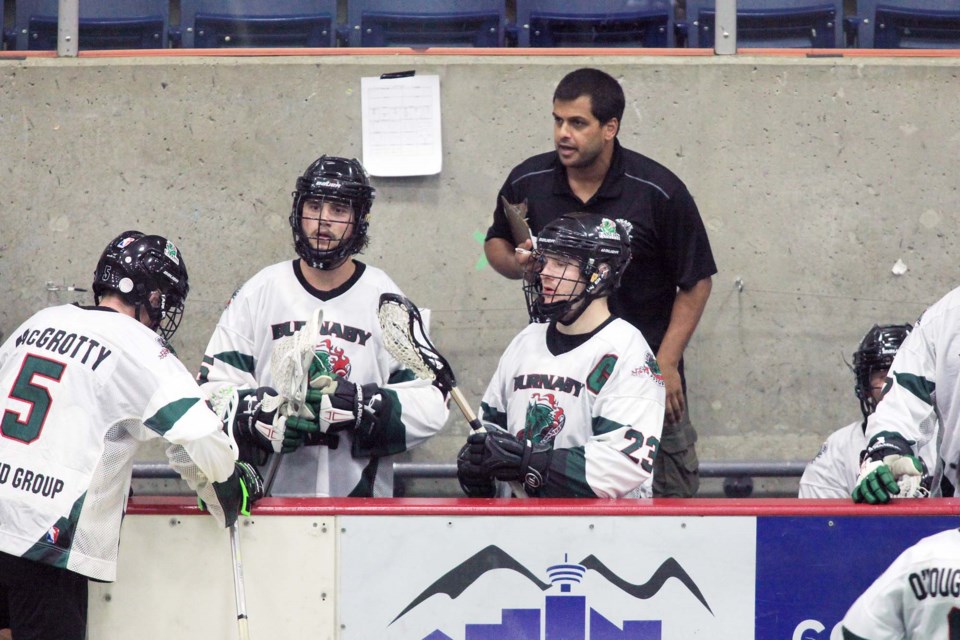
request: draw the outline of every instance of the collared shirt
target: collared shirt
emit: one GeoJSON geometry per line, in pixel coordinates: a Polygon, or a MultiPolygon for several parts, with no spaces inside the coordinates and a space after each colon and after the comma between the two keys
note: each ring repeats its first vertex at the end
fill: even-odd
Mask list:
{"type": "Polygon", "coordinates": [[[566,172],[555,151],[531,157],[513,169],[499,192],[493,223],[487,232],[487,239],[502,238],[513,241],[499,195],[514,204],[527,199],[530,228],[535,235],[549,222],[565,214],[580,211],[628,220],[632,225],[632,260],[626,271],[620,288],[612,300],[612,311],[638,327],[654,351],[658,351],[669,323],[678,288],[689,289],[702,279],[714,275],[717,271],[705,228],[694,200],[681,180],[667,168],[640,154],[623,148],[616,139],[610,168],[596,194],[583,203],[573,192],[568,183],[566,172]]]}

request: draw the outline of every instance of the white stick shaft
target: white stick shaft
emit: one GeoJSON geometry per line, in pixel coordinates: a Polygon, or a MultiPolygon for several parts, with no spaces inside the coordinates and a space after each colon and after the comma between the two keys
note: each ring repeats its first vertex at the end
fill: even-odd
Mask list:
{"type": "Polygon", "coordinates": [[[240,546],[239,533],[236,521],[230,528],[231,550],[232,554],[238,630],[240,640],[249,640],[248,622],[247,618],[240,546]]]}

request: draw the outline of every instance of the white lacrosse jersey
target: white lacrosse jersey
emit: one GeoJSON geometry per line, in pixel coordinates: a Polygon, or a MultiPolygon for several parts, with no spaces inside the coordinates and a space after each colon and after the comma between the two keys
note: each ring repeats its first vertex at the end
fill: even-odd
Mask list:
{"type": "Polygon", "coordinates": [[[336,450],[325,446],[305,446],[282,457],[271,492],[272,496],[393,497],[392,462],[383,457],[399,453],[421,443],[441,430],[450,412],[442,392],[430,382],[417,379],[385,350],[377,313],[381,293],[401,291],[384,271],[354,260],[357,269],[349,281],[334,291],[324,293],[313,288],[304,278],[297,259],[266,267],[239,288],[224,310],[205,352],[199,379],[206,392],[215,393],[227,384],[243,390],[273,385],[270,357],[276,340],[291,335],[307,322],[318,305],[324,313],[316,350],[326,352],[331,371],[359,385],[375,383],[392,397],[394,409],[389,423],[383,426],[382,445],[362,451],[349,431],[341,431],[336,450]]]}
{"type": "Polygon", "coordinates": [[[41,310],[16,329],[0,348],[0,407],[2,411],[0,446],[0,552],[63,568],[102,581],[115,580],[120,526],[130,487],[132,463],[142,442],[161,437],[173,444],[168,451],[172,464],[209,505],[211,511],[223,525],[223,514],[211,483],[224,481],[233,473],[236,454],[216,415],[211,411],[192,376],[157,334],[127,315],[104,309],[64,305],[41,310]]]}
{"type": "Polygon", "coordinates": [[[854,603],[832,636],[833,640],[949,640],[960,636],[960,529],[951,529],[922,539],[902,553],[890,566],[854,603]]]}
{"type": "MultiPolygon", "coordinates": [[[[860,467],[860,454],[866,447],[867,441],[861,420],[853,423],[834,432],[824,442],[816,456],[805,468],[799,484],[799,498],[828,498],[849,499],[856,485],[860,467]]],[[[935,469],[937,459],[935,442],[931,441],[921,449],[921,457],[927,465],[928,470],[935,469]]]]}
{"type": "Polygon", "coordinates": [[[502,356],[481,403],[482,420],[536,443],[551,443],[554,449],[547,481],[540,495],[551,496],[615,498],[640,496],[639,488],[652,474],[664,420],[665,392],[663,379],[653,353],[640,332],[626,321],[613,317],[599,328],[584,342],[566,352],[553,354],[548,345],[548,332],[557,331],[548,324],[531,324],[515,337],[502,356]]]}
{"type": "Polygon", "coordinates": [[[927,309],[899,348],[889,371],[886,392],[874,413],[869,418],[866,433],[868,441],[878,434],[890,432],[917,443],[913,448],[915,453],[929,442],[938,440],[937,447],[939,462],[934,473],[934,488],[939,487],[941,474],[956,488],[960,471],[960,369],[960,288],[956,288],[927,309]],[[937,413],[939,413],[939,436],[937,426],[937,413]]]}

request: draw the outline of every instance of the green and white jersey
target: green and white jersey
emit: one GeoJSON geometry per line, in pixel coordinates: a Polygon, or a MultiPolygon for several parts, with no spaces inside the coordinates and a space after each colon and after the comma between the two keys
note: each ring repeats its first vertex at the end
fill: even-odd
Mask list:
{"type": "Polygon", "coordinates": [[[664,417],[665,395],[664,382],[652,351],[639,331],[621,318],[612,318],[573,348],[558,348],[563,339],[552,324],[531,324],[518,334],[505,351],[481,402],[482,421],[494,424],[523,439],[554,445],[548,480],[541,495],[550,496],[615,498],[640,496],[639,487],[652,475],[654,458],[658,451],[664,417]]]}
{"type": "MultiPolygon", "coordinates": [[[[805,468],[799,484],[799,498],[828,498],[849,499],[856,485],[860,467],[860,454],[866,447],[867,441],[861,420],[840,429],[831,434],[822,445],[817,455],[805,468]]],[[[935,440],[931,440],[920,450],[920,455],[930,471],[935,468],[937,457],[935,440]]]]}
{"type": "Polygon", "coordinates": [[[942,475],[956,488],[960,471],[960,357],[960,288],[956,288],[927,309],[899,348],[888,373],[883,399],[868,420],[866,435],[868,441],[884,432],[896,434],[917,444],[913,445],[914,454],[928,443],[937,441],[938,463],[933,473],[935,490],[939,488],[942,475]],[[939,412],[939,436],[936,417],[939,412]]]}
{"type": "Polygon", "coordinates": [[[232,474],[236,455],[219,419],[210,409],[191,375],[158,335],[131,317],[103,308],[85,308],[68,305],[41,310],[16,329],[0,349],[0,551],[69,570],[101,581],[115,580],[120,524],[130,488],[132,463],[142,442],[161,437],[173,444],[167,451],[173,465],[208,504],[212,513],[223,523],[223,513],[210,482],[222,482],[232,474]]]}
{"type": "Polygon", "coordinates": [[[385,292],[401,293],[397,286],[382,270],[355,261],[356,271],[346,284],[330,292],[317,291],[304,279],[297,259],[266,267],[239,288],[224,311],[206,349],[199,379],[204,389],[212,394],[229,385],[241,390],[273,385],[270,356],[276,341],[295,332],[309,320],[318,305],[324,314],[316,349],[326,353],[331,371],[359,385],[375,383],[391,396],[394,411],[375,445],[357,443],[352,432],[339,432],[339,447],[305,446],[283,457],[272,488],[273,496],[360,496],[393,497],[392,462],[382,457],[399,453],[419,444],[442,429],[449,412],[443,393],[428,381],[419,380],[391,356],[384,347],[377,314],[380,295],[385,292]]]}
{"type": "Polygon", "coordinates": [[[955,638],[960,629],[960,530],[952,529],[924,538],[903,552],[890,566],[854,603],[832,635],[832,640],[926,640],[955,638]]]}

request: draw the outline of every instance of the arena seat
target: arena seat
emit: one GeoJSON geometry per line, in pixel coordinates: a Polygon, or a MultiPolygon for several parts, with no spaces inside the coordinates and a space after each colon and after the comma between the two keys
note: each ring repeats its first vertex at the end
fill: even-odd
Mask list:
{"type": "Polygon", "coordinates": [[[516,36],[519,47],[675,47],[674,18],[674,0],[593,0],[589,2],[575,3],[568,0],[517,0],[516,36]]]}
{"type": "MultiPolygon", "coordinates": [[[[823,3],[816,0],[737,0],[737,48],[840,48],[844,46],[843,16],[843,0],[831,0],[823,3]]],[[[687,37],[687,46],[710,48],[714,47],[716,9],[714,0],[688,0],[686,7],[687,17],[684,27],[687,37]]]]}
{"type": "Polygon", "coordinates": [[[331,47],[337,44],[336,19],[336,0],[181,0],[181,23],[172,38],[183,48],[265,47],[331,47]]]}
{"type": "MultiPolygon", "coordinates": [[[[82,0],[79,5],[78,50],[105,49],[153,49],[166,47],[169,21],[169,0],[82,0]]],[[[14,31],[5,37],[9,45],[18,50],[57,50],[58,20],[58,0],[17,0],[14,6],[14,31]]]]}
{"type": "Polygon", "coordinates": [[[960,48],[960,0],[857,0],[856,16],[852,20],[856,30],[856,46],[863,48],[906,49],[927,48],[931,49],[960,48]]]}
{"type": "Polygon", "coordinates": [[[506,16],[505,0],[347,0],[347,40],[351,47],[391,47],[395,46],[414,47],[503,47],[506,16]]]}

